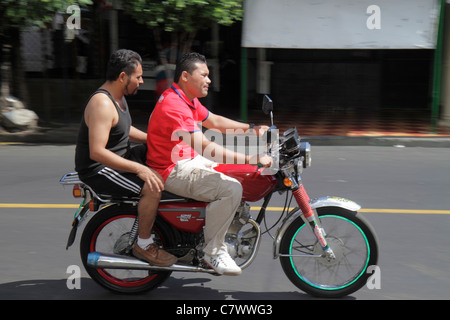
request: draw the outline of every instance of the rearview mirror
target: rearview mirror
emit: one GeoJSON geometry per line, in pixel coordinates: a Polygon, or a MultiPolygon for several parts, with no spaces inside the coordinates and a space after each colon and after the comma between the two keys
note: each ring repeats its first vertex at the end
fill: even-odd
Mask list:
{"type": "Polygon", "coordinates": [[[271,122],[272,127],[273,125],[273,112],[272,114],[273,108],[273,103],[271,99],[266,95],[264,95],[262,107],[263,112],[267,115],[270,114],[271,122]]]}
{"type": "Polygon", "coordinates": [[[273,111],[273,103],[271,99],[266,95],[264,95],[262,107],[263,112],[267,115],[272,111],[273,111]]]}

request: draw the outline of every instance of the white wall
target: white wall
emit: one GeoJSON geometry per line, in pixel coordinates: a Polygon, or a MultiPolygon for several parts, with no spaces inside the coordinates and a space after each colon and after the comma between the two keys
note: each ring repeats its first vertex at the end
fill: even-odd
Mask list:
{"type": "Polygon", "coordinates": [[[244,5],[243,34],[242,47],[279,48],[315,48],[319,49],[364,48],[374,49],[379,48],[391,49],[398,48],[408,49],[421,48],[434,48],[436,44],[437,21],[439,10],[439,0],[245,0],[244,5]]]}

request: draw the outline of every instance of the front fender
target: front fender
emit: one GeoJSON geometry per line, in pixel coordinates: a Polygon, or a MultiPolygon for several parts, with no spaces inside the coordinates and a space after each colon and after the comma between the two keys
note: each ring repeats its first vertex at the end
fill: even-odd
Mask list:
{"type": "MultiPolygon", "coordinates": [[[[339,197],[329,196],[311,199],[309,203],[313,210],[324,207],[339,207],[351,211],[358,211],[362,207],[355,202],[351,200],[339,197]]],[[[286,231],[291,224],[295,220],[303,215],[302,211],[296,207],[288,214],[288,217],[277,231],[274,241],[273,246],[273,257],[274,259],[278,258],[279,254],[279,250],[281,241],[286,231]]]]}
{"type": "Polygon", "coordinates": [[[362,208],[361,207],[360,205],[355,202],[351,200],[339,197],[329,196],[325,196],[327,197],[322,197],[310,200],[310,205],[313,210],[318,208],[325,207],[338,207],[351,211],[357,211],[362,208]]]}

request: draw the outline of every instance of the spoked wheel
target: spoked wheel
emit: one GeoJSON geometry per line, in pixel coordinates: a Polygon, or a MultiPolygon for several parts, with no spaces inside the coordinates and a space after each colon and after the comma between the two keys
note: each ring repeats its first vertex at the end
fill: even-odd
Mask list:
{"type": "MultiPolygon", "coordinates": [[[[89,253],[97,251],[98,252],[114,254],[125,254],[123,249],[137,216],[137,208],[132,206],[126,206],[112,205],[103,209],[94,216],[89,222],[84,229],[80,244],[80,252],[82,261],[86,270],[92,279],[105,288],[117,293],[123,293],[130,294],[141,293],[156,288],[170,276],[171,271],[157,272],[143,270],[109,269],[94,268],[87,265],[87,257],[89,253]]],[[[166,246],[172,245],[170,235],[166,229],[166,225],[157,219],[152,232],[155,240],[159,245],[166,246]]],[[[130,251],[127,255],[132,255],[130,251]]]]}
{"type": "Polygon", "coordinates": [[[309,225],[305,225],[301,217],[297,218],[288,228],[281,241],[280,248],[281,255],[280,260],[284,271],[292,283],[305,292],[318,297],[333,298],[340,297],[351,294],[364,286],[371,274],[366,272],[369,265],[376,265],[378,258],[378,245],[375,233],[367,220],[355,212],[333,207],[317,209],[321,225],[326,234],[326,239],[335,256],[332,260],[325,256],[322,248],[313,234],[309,225]]]}

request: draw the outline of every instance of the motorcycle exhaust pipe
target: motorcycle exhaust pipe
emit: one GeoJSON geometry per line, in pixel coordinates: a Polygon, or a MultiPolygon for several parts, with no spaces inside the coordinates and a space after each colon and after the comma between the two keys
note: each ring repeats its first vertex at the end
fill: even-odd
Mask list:
{"type": "Polygon", "coordinates": [[[207,269],[199,267],[183,265],[179,264],[173,264],[172,266],[166,267],[155,266],[143,261],[130,256],[123,256],[111,254],[106,254],[98,252],[92,252],[88,254],[87,261],[87,265],[94,268],[111,269],[130,269],[139,270],[162,271],[171,271],[194,272],[199,272],[215,274],[216,272],[212,269],[207,269]]]}

